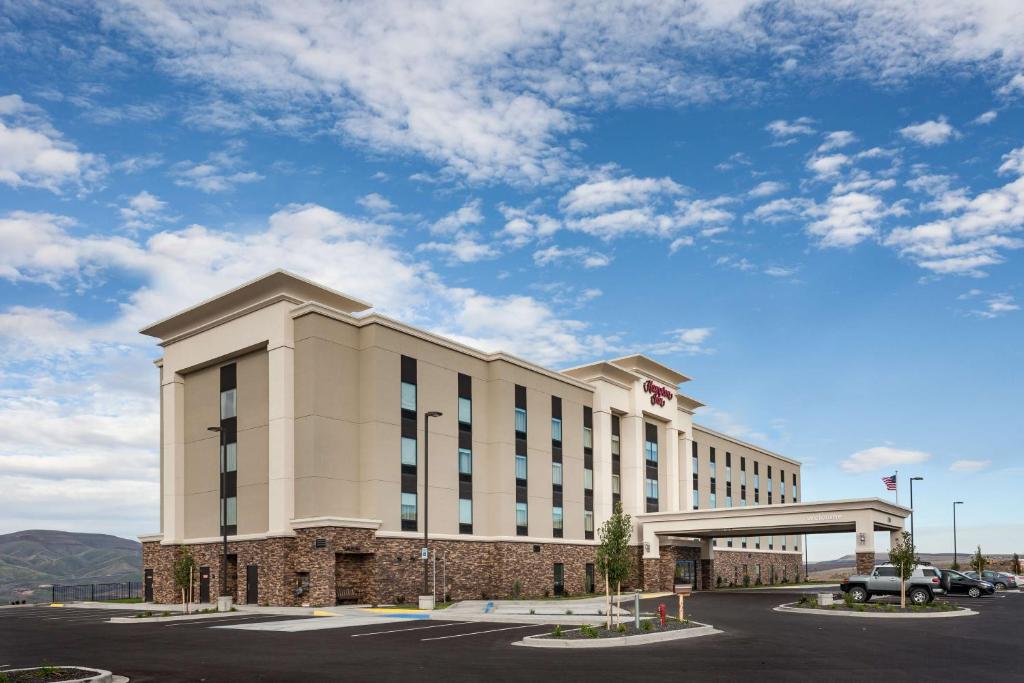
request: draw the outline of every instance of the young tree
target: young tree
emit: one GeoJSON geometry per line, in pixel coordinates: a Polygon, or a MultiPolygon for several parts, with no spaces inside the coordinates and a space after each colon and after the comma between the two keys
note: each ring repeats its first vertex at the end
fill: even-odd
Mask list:
{"type": "Polygon", "coordinates": [[[621,600],[621,582],[628,577],[633,561],[629,543],[632,533],[632,524],[630,515],[623,513],[621,503],[617,503],[611,516],[602,526],[599,531],[600,543],[596,552],[597,568],[605,578],[606,598],[609,614],[605,624],[610,628],[611,624],[611,601],[610,586],[614,584],[621,600]]]}
{"type": "Polygon", "coordinates": [[[969,565],[971,569],[978,573],[979,577],[989,563],[988,559],[983,555],[979,545],[976,550],[975,554],[971,558],[969,565]]]}
{"type": "Polygon", "coordinates": [[[1021,574],[1021,567],[1019,555],[1017,553],[1013,553],[1012,562],[1013,572],[1016,576],[1021,574]]]}
{"type": "Polygon", "coordinates": [[[891,548],[889,554],[890,563],[895,567],[900,578],[900,600],[901,608],[906,608],[906,579],[910,577],[919,563],[916,553],[916,549],[908,532],[904,531],[900,535],[891,548]]]}
{"type": "Polygon", "coordinates": [[[182,546],[179,551],[173,565],[173,573],[175,586],[181,593],[183,605],[183,611],[188,612],[188,606],[192,599],[192,580],[195,568],[195,561],[187,547],[182,546]]]}

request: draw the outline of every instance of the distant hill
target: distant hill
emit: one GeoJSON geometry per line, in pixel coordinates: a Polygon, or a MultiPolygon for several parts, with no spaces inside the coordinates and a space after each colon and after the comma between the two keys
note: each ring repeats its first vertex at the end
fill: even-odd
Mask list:
{"type": "Polygon", "coordinates": [[[103,534],[78,533],[49,530],[27,530],[0,536],[0,605],[16,599],[42,599],[44,591],[39,590],[40,585],[117,582],[141,580],[141,544],[136,541],[103,534]]]}
{"type": "MultiPolygon", "coordinates": [[[[808,570],[811,578],[826,580],[842,578],[855,572],[855,555],[846,555],[836,559],[809,563],[808,570]]],[[[951,553],[923,553],[919,556],[921,560],[940,568],[949,568],[955,556],[951,553]]],[[[1012,556],[1007,554],[985,554],[996,570],[1009,570],[1010,560],[1012,556]]],[[[963,569],[967,569],[973,550],[959,553],[960,564],[963,569]]],[[[887,561],[887,553],[877,552],[875,561],[880,562],[887,561]]]]}

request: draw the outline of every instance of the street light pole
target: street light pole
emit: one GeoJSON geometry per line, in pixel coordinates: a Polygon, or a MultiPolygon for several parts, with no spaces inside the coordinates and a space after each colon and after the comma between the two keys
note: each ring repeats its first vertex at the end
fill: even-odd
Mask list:
{"type": "Polygon", "coordinates": [[[913,490],[914,481],[922,481],[924,477],[912,477],[909,479],[910,483],[910,498],[911,520],[911,540],[912,544],[915,543],[914,525],[916,516],[914,511],[913,490]]]}
{"type": "Polygon", "coordinates": [[[424,504],[423,508],[424,526],[424,548],[428,550],[426,557],[423,558],[423,590],[422,595],[428,595],[429,561],[428,530],[429,478],[429,419],[433,417],[439,417],[443,414],[438,411],[430,411],[425,413],[424,418],[424,504]]]}
{"type": "Polygon", "coordinates": [[[221,596],[227,596],[227,559],[228,553],[225,486],[225,460],[226,456],[225,449],[225,431],[220,427],[209,427],[207,431],[216,432],[219,437],[219,470],[220,512],[221,516],[220,523],[222,534],[222,556],[221,579],[221,596]]]}
{"type": "Polygon", "coordinates": [[[963,501],[953,501],[953,522],[954,544],[954,563],[958,568],[959,566],[957,548],[956,515],[956,506],[963,504],[963,501]]]}

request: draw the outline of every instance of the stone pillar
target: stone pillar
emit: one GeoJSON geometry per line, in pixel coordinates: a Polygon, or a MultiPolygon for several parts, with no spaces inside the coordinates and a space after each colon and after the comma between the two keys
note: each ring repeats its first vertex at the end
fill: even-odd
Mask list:
{"type": "Polygon", "coordinates": [[[858,574],[870,573],[875,563],[874,538],[874,530],[873,521],[868,517],[858,517],[856,520],[856,543],[855,547],[856,569],[858,574]]]}
{"type": "Polygon", "coordinates": [[[714,564],[715,550],[713,544],[712,539],[701,539],[700,560],[700,578],[699,585],[694,587],[700,590],[712,590],[714,587],[714,564]]]}
{"type": "Polygon", "coordinates": [[[665,459],[667,463],[666,474],[664,478],[667,482],[667,497],[663,504],[662,510],[675,511],[680,510],[679,461],[679,430],[668,425],[665,429],[665,459]]]}
{"type": "Polygon", "coordinates": [[[269,397],[268,414],[269,427],[268,432],[269,451],[268,456],[269,489],[268,494],[268,534],[292,536],[291,521],[294,513],[294,349],[290,342],[268,350],[269,397]]]}
{"type": "Polygon", "coordinates": [[[184,462],[185,449],[184,444],[184,385],[182,376],[172,372],[167,372],[161,367],[161,426],[162,438],[161,451],[161,497],[162,539],[165,544],[178,543],[184,538],[184,483],[185,479],[184,462]]]}

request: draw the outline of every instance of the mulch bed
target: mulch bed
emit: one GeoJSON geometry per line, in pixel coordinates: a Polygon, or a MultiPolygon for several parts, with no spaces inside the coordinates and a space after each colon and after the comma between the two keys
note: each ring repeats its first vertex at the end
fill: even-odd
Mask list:
{"type": "Polygon", "coordinates": [[[838,601],[829,606],[819,606],[814,598],[805,602],[794,603],[788,606],[803,609],[826,611],[881,613],[928,613],[935,612],[956,611],[964,609],[946,602],[937,601],[924,605],[913,605],[908,601],[907,608],[901,608],[898,601],[855,603],[851,606],[847,606],[843,601],[838,601]]]}
{"type": "Polygon", "coordinates": [[[47,683],[74,680],[97,675],[93,672],[76,668],[54,667],[52,668],[39,668],[16,672],[6,671],[0,671],[0,683],[47,683]]]}
{"type": "Polygon", "coordinates": [[[624,623],[625,631],[621,633],[614,624],[611,630],[607,630],[604,625],[595,626],[588,636],[588,629],[584,627],[567,629],[563,628],[562,634],[559,638],[549,633],[538,637],[546,639],[583,640],[589,639],[612,638],[633,635],[644,635],[661,632],[695,628],[702,625],[686,621],[682,622],[672,619],[667,620],[663,628],[658,619],[641,619],[641,626],[646,622],[652,626],[649,630],[637,630],[632,619],[624,623]]]}

